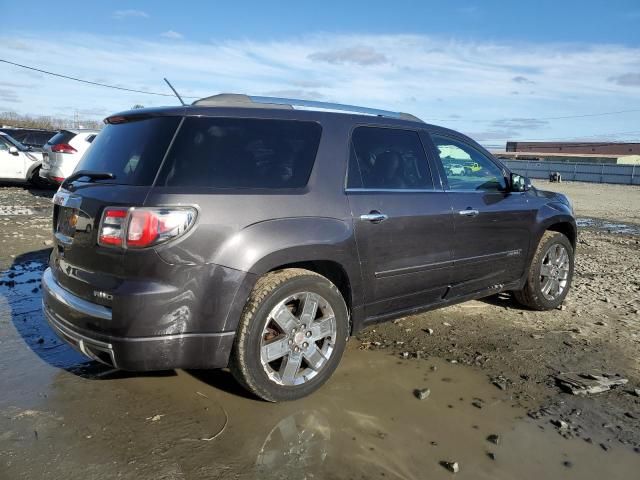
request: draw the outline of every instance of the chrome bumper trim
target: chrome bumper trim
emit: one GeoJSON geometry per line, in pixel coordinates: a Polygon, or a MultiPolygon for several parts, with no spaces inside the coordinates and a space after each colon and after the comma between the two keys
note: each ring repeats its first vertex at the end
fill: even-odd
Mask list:
{"type": "Polygon", "coordinates": [[[86,356],[100,362],[117,368],[115,357],[112,344],[100,341],[86,336],[72,330],[64,325],[57,315],[49,309],[43,300],[43,309],[45,317],[49,324],[59,337],[63,339],[86,356]],[[107,353],[111,359],[110,363],[106,362],[97,355],[96,351],[107,353]]]}
{"type": "Polygon", "coordinates": [[[105,320],[112,320],[112,309],[87,301],[71,293],[60,286],[54,278],[50,268],[46,268],[42,278],[42,286],[47,292],[57,300],[69,308],[86,315],[105,320]]]}

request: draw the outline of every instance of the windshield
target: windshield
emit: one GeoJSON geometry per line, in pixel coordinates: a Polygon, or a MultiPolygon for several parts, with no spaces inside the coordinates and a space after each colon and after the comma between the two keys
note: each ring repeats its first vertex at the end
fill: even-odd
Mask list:
{"type": "Polygon", "coordinates": [[[29,151],[29,148],[19,142],[9,135],[4,134],[6,135],[2,135],[2,139],[3,138],[18,149],[18,150],[23,151],[29,151]]]}

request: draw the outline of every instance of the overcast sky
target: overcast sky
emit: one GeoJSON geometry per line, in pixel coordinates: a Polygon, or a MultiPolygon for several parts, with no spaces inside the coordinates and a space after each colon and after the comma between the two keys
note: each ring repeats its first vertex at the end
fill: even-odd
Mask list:
{"type": "MultiPolygon", "coordinates": [[[[509,2],[344,1],[248,2],[160,2],[155,0],[99,2],[6,2],[2,8],[3,27],[0,37],[0,58],[84,79],[148,91],[170,93],[161,79],[167,75],[183,96],[198,97],[227,92],[306,98],[411,112],[427,121],[458,129],[489,145],[498,145],[509,139],[599,139],[640,140],[640,3],[636,1],[563,1],[509,2]],[[623,113],[560,119],[555,117],[599,114],[609,112],[623,113]]],[[[75,115],[98,119],[136,104],[153,106],[177,103],[170,97],[122,92],[61,79],[0,63],[0,110],[29,114],[75,115]]]]}

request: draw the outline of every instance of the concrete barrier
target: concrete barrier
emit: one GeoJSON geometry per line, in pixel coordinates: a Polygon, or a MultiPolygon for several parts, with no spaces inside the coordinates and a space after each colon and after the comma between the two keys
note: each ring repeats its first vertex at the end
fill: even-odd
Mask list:
{"type": "Polygon", "coordinates": [[[502,159],[502,162],[506,165],[514,172],[535,179],[549,179],[550,174],[554,172],[560,172],[563,181],[575,181],[595,183],[608,183],[617,184],[640,185],[640,165],[622,165],[558,162],[536,161],[506,160],[502,159]]]}

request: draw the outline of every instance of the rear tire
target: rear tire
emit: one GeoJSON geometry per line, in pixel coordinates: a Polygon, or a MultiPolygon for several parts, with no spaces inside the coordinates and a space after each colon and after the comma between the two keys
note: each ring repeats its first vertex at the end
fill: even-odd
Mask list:
{"type": "Polygon", "coordinates": [[[335,370],[344,351],[349,333],[349,315],[344,299],[336,286],[324,277],[314,272],[302,269],[287,269],[268,273],[258,280],[244,308],[230,360],[230,370],[237,381],[256,396],[271,402],[294,400],[308,395],[322,386],[335,370]]]}
{"type": "Polygon", "coordinates": [[[32,173],[31,177],[29,179],[29,183],[33,186],[37,188],[43,189],[48,188],[51,186],[47,181],[40,177],[40,167],[37,167],[32,173]]]}
{"type": "Polygon", "coordinates": [[[540,241],[535,254],[530,265],[526,283],[522,290],[514,292],[514,297],[520,304],[535,310],[551,310],[560,306],[566,297],[571,285],[574,269],[574,251],[569,239],[561,233],[552,231],[546,231],[540,241]]]}

